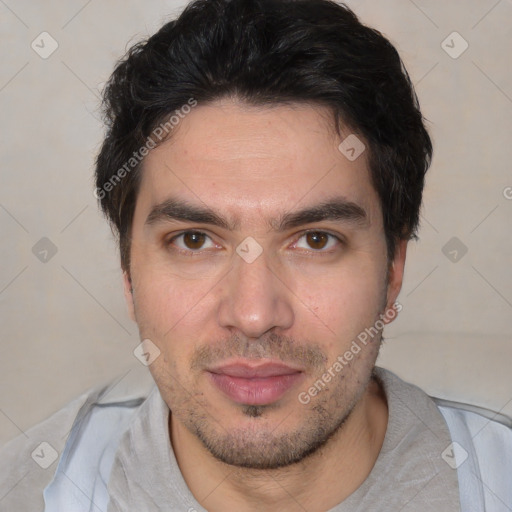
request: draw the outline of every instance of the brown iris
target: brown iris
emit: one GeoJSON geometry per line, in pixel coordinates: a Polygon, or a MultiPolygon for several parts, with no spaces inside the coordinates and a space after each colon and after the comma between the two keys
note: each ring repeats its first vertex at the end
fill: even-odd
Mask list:
{"type": "Polygon", "coordinates": [[[183,234],[183,241],[185,246],[190,249],[200,249],[204,244],[206,239],[206,235],[202,233],[198,232],[187,232],[183,234]]]}
{"type": "Polygon", "coordinates": [[[326,246],[329,240],[329,235],[325,233],[319,232],[310,232],[306,234],[307,243],[310,247],[317,250],[322,249],[326,246]]]}

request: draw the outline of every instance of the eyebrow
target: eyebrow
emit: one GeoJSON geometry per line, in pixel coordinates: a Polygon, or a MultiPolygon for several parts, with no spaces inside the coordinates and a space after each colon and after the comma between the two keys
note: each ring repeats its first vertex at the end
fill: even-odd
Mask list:
{"type": "MultiPolygon", "coordinates": [[[[369,218],[365,209],[359,205],[342,197],[336,197],[324,202],[297,211],[284,213],[277,219],[270,219],[269,224],[274,231],[283,231],[307,224],[323,221],[341,221],[363,228],[369,226],[369,218]]],[[[236,230],[240,225],[239,221],[232,222],[205,206],[196,206],[175,198],[169,198],[153,207],[144,224],[149,225],[167,221],[178,221],[212,225],[232,231],[236,230]]]]}

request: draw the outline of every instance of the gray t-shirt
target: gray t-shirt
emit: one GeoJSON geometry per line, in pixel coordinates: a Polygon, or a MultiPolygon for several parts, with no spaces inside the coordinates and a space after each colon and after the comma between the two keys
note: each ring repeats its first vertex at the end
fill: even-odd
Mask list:
{"type": "MultiPolygon", "coordinates": [[[[418,512],[459,512],[460,507],[457,472],[449,466],[441,456],[452,442],[446,422],[433,400],[417,387],[406,383],[387,370],[376,367],[375,374],[382,384],[388,402],[389,418],[383,446],[374,467],[362,485],[346,499],[328,512],[418,512]]],[[[128,510],[202,512],[206,511],[195,499],[183,478],[174,455],[168,432],[168,408],[156,387],[138,411],[121,439],[112,468],[108,485],[110,497],[108,512],[120,512],[128,510]]]]}

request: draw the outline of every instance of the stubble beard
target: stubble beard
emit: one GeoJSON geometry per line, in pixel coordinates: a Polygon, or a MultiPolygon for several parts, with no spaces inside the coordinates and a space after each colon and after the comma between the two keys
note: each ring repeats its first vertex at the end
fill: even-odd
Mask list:
{"type": "MultiPolygon", "coordinates": [[[[329,441],[340,433],[365,391],[371,379],[371,375],[355,394],[346,390],[342,379],[334,389],[323,389],[325,396],[317,395],[309,408],[305,409],[303,413],[299,410],[304,420],[292,432],[278,433],[279,424],[271,429],[265,426],[266,419],[279,409],[274,405],[265,406],[243,405],[239,406],[240,413],[247,419],[252,419],[250,427],[236,429],[228,431],[214,427],[216,424],[208,414],[198,414],[197,410],[182,411],[179,415],[187,429],[196,436],[214,458],[230,466],[255,470],[274,470],[298,464],[325,448],[329,441]]],[[[299,407],[305,407],[302,403],[299,407]]]]}

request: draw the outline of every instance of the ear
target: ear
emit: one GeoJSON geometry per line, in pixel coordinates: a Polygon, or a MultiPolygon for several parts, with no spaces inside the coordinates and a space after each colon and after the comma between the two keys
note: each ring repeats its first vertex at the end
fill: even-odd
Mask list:
{"type": "Polygon", "coordinates": [[[131,278],[128,271],[123,271],[123,275],[124,293],[127,306],[130,317],[134,322],[136,322],[134,301],[133,296],[133,290],[131,278]]]}
{"type": "Polygon", "coordinates": [[[393,307],[401,290],[403,279],[407,248],[408,240],[399,240],[395,250],[395,254],[388,271],[387,299],[385,312],[391,309],[395,310],[395,314],[391,315],[386,315],[381,319],[386,323],[391,323],[396,316],[396,312],[401,310],[401,305],[399,308],[393,307]]]}

